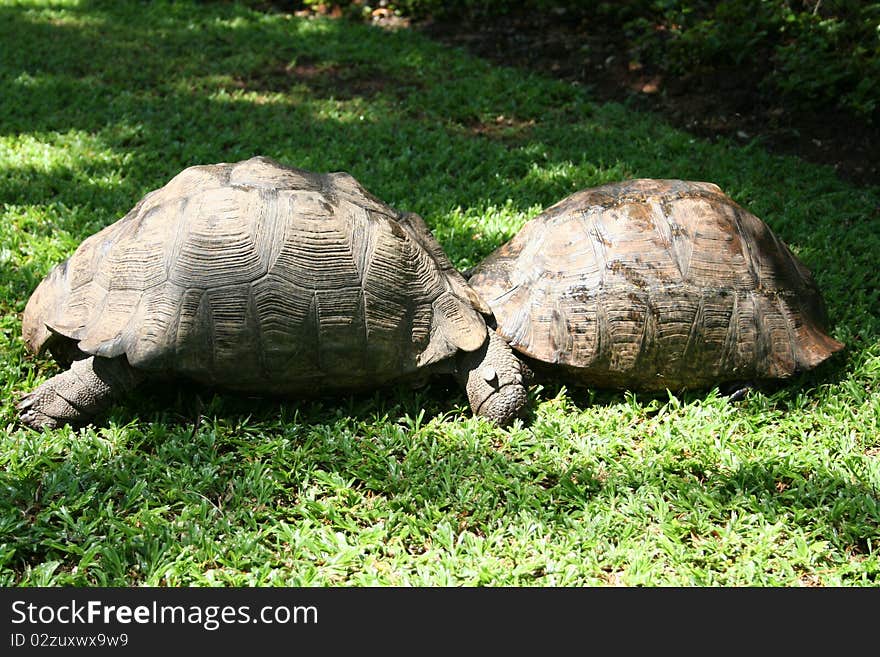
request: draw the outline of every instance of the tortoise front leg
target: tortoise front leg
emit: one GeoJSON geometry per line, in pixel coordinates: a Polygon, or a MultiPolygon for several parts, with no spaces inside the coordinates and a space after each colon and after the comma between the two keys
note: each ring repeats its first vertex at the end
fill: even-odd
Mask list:
{"type": "Polygon", "coordinates": [[[20,422],[34,429],[55,428],[66,423],[73,425],[87,423],[93,416],[109,407],[113,401],[127,394],[143,379],[142,375],[132,368],[124,358],[103,358],[94,356],[74,361],[69,369],[53,377],[29,393],[23,395],[17,406],[20,422]]]}
{"type": "Polygon", "coordinates": [[[511,423],[515,418],[524,414],[527,402],[527,384],[532,375],[525,363],[516,356],[510,346],[497,332],[490,328],[488,332],[488,338],[481,348],[473,352],[461,352],[456,358],[456,375],[460,384],[466,391],[474,414],[483,416],[502,427],[511,423]]]}

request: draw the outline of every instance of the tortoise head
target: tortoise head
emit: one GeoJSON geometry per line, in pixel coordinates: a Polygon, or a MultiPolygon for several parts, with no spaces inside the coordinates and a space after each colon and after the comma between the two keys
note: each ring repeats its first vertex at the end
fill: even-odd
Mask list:
{"type": "Polygon", "coordinates": [[[514,353],[506,341],[490,328],[488,332],[488,338],[480,348],[472,352],[461,351],[457,357],[456,368],[456,376],[466,391],[474,414],[485,417],[500,426],[506,426],[525,411],[527,399],[527,384],[530,374],[528,368],[514,353]]]}

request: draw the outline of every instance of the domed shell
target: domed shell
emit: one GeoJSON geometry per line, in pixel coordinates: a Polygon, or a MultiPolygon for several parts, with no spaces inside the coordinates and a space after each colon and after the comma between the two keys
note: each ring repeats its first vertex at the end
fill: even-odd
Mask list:
{"type": "Polygon", "coordinates": [[[242,162],[189,167],[161,188],[146,195],[125,217],[83,241],[72,256],[49,273],[29,300],[23,319],[23,334],[30,350],[63,353],[75,344],[82,353],[107,357],[125,356],[135,369],[169,375],[177,374],[235,390],[283,394],[372,387],[447,358],[459,349],[476,350],[486,341],[486,325],[479,311],[487,309],[450,263],[420,217],[393,210],[368,193],[348,173],[315,174],[259,157],[242,162]]]}
{"type": "Polygon", "coordinates": [[[827,335],[824,302],[810,273],[765,223],[735,203],[714,184],[674,180],[640,179],[579,191],[530,220],[515,237],[486,258],[473,272],[468,282],[490,305],[500,331],[513,348],[543,364],[552,365],[587,385],[653,390],[701,387],[723,382],[782,378],[817,365],[844,346],[827,335]]]}

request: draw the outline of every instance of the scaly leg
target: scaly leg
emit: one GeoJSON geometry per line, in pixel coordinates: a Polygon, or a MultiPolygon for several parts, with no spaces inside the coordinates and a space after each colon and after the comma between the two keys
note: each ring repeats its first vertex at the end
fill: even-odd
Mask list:
{"type": "Polygon", "coordinates": [[[517,357],[504,339],[490,327],[488,331],[488,339],[481,348],[473,352],[462,352],[457,356],[456,373],[459,382],[466,391],[474,414],[483,416],[501,426],[505,426],[524,413],[527,400],[527,384],[532,375],[525,363],[517,357]]]}
{"type": "Polygon", "coordinates": [[[129,365],[124,357],[114,358],[91,357],[74,361],[69,369],[53,377],[29,393],[23,395],[17,406],[22,423],[32,428],[55,428],[64,424],[85,424],[96,414],[106,409],[112,402],[128,393],[142,380],[143,376],[129,365]]]}

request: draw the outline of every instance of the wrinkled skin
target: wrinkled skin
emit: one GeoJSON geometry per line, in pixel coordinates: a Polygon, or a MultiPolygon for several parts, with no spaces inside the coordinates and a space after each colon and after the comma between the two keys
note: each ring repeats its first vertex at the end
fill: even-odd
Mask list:
{"type": "Polygon", "coordinates": [[[37,429],[53,429],[65,424],[83,424],[96,414],[105,410],[114,401],[123,397],[137,386],[143,380],[143,375],[129,366],[124,358],[104,358],[89,356],[74,360],[69,369],[50,379],[33,391],[22,396],[17,406],[22,424],[37,429]]]}
{"type": "Polygon", "coordinates": [[[461,352],[456,359],[456,375],[460,384],[466,390],[470,404],[476,415],[482,416],[502,427],[509,425],[517,417],[522,417],[527,403],[527,385],[532,374],[527,367],[514,353],[506,341],[493,330],[489,329],[489,338],[481,348],[472,352],[461,352]]]}

